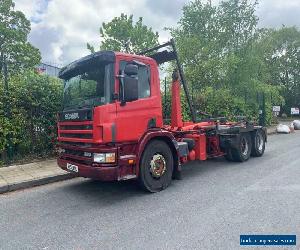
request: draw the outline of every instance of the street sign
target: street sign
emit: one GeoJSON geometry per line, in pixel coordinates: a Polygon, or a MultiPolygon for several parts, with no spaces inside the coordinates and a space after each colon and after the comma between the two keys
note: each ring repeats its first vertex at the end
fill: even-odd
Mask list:
{"type": "Polygon", "coordinates": [[[273,106],[272,111],[275,112],[280,112],[280,106],[273,106]]]}
{"type": "Polygon", "coordinates": [[[299,115],[299,109],[300,108],[295,107],[291,108],[291,115],[299,115]]]}

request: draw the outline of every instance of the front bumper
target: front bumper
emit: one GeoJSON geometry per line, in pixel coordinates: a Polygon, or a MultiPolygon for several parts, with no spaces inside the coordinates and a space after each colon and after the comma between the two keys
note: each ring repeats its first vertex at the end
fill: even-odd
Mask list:
{"type": "Polygon", "coordinates": [[[67,163],[69,163],[78,166],[78,173],[71,172],[79,176],[89,178],[102,181],[111,181],[118,180],[119,168],[118,166],[102,167],[96,167],[88,165],[73,162],[69,160],[58,158],[57,161],[59,167],[66,171],[70,172],[72,171],[67,170],[67,163]]]}

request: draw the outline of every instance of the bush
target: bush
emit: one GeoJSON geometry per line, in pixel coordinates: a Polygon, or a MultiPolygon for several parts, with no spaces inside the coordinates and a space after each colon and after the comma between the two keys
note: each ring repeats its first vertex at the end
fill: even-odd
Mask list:
{"type": "Polygon", "coordinates": [[[3,83],[0,82],[0,154],[4,153],[5,149],[8,145],[8,138],[11,138],[12,143],[15,156],[22,156],[30,154],[34,154],[41,155],[52,151],[57,136],[56,123],[56,113],[61,110],[63,87],[62,82],[58,79],[43,75],[36,74],[32,71],[28,71],[22,75],[16,75],[9,78],[9,96],[5,96],[4,92],[3,83]],[[11,118],[7,117],[4,110],[5,103],[9,104],[11,112],[11,118]]]}
{"type": "MultiPolygon", "coordinates": [[[[239,96],[236,92],[226,88],[215,89],[212,87],[206,87],[198,91],[193,91],[193,106],[198,114],[197,117],[199,119],[207,117],[203,115],[199,115],[199,111],[206,113],[211,117],[225,117],[234,121],[236,116],[246,116],[250,120],[258,123],[259,117],[259,109],[261,108],[259,102],[262,104],[262,99],[258,100],[258,93],[260,94],[265,93],[266,122],[266,125],[271,124],[273,118],[271,101],[274,101],[279,104],[283,103],[282,97],[279,94],[279,89],[269,87],[266,91],[263,85],[260,85],[259,92],[253,91],[255,92],[248,91],[248,93],[244,91],[240,91],[244,96],[239,96]],[[272,95],[272,100],[268,97],[272,95]]],[[[191,120],[191,116],[183,90],[181,90],[181,96],[183,120],[187,121],[191,120]]],[[[168,89],[166,101],[163,101],[163,117],[169,119],[170,119],[171,109],[171,95],[168,89]]],[[[161,96],[165,96],[163,92],[161,96]]]]}

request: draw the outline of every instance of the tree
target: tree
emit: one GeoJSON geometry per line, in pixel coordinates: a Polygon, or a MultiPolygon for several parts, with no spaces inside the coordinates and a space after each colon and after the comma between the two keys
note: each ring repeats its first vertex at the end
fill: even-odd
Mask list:
{"type": "Polygon", "coordinates": [[[178,44],[180,56],[185,64],[188,78],[190,76],[195,84],[203,86],[222,85],[230,85],[237,84],[238,80],[238,73],[239,65],[244,63],[243,59],[256,35],[257,18],[254,13],[255,11],[256,2],[252,3],[245,0],[233,0],[223,1],[218,5],[212,5],[208,2],[204,3],[200,0],[196,0],[183,7],[183,14],[179,22],[179,27],[174,29],[170,29],[173,37],[175,37],[178,44]]]}
{"type": "Polygon", "coordinates": [[[289,112],[290,108],[295,106],[300,107],[300,32],[298,28],[294,27],[283,27],[277,30],[273,29],[267,29],[260,42],[260,46],[263,50],[262,54],[267,66],[269,77],[269,84],[276,86],[281,86],[283,95],[286,103],[285,108],[285,112],[289,112]]]}
{"type": "Polygon", "coordinates": [[[39,63],[41,59],[39,50],[35,48],[27,41],[27,37],[30,31],[30,21],[26,19],[25,15],[22,12],[14,10],[14,3],[10,0],[1,0],[0,3],[0,72],[3,73],[5,64],[7,66],[8,72],[19,72],[22,70],[34,67],[39,63]]]}
{"type": "MultiPolygon", "coordinates": [[[[100,50],[109,50],[125,52],[132,53],[137,53],[142,51],[146,49],[157,45],[159,36],[157,32],[153,32],[152,28],[150,28],[143,24],[143,20],[141,16],[135,24],[133,20],[133,15],[128,16],[124,14],[120,14],[122,16],[113,18],[110,22],[107,23],[103,22],[100,30],[100,34],[102,41],[100,46],[100,50]]],[[[95,52],[95,48],[88,43],[87,47],[91,52],[91,53],[95,52]]]]}
{"type": "Polygon", "coordinates": [[[188,82],[194,91],[193,92],[199,95],[199,105],[201,109],[215,115],[224,115],[240,114],[253,116],[254,112],[258,115],[257,93],[263,92],[271,94],[275,98],[282,101],[279,95],[279,90],[277,86],[271,86],[269,82],[269,74],[267,65],[260,48],[260,40],[263,36],[263,32],[257,28],[258,18],[255,14],[257,1],[241,0],[230,0],[222,1],[217,5],[212,5],[210,1],[196,0],[186,4],[183,8],[183,13],[180,19],[178,27],[169,29],[177,44],[180,57],[186,73],[186,77],[188,82]]]}
{"type": "MultiPolygon", "coordinates": [[[[39,63],[41,58],[39,50],[35,48],[27,41],[27,37],[30,31],[30,23],[22,12],[14,10],[14,3],[10,0],[1,0],[0,3],[0,82],[2,81],[4,85],[3,107],[4,118],[7,118],[6,123],[1,123],[0,131],[5,130],[5,124],[8,125],[11,119],[11,108],[9,88],[8,81],[9,83],[9,77],[13,74],[17,74],[31,68],[39,63]]],[[[13,140],[12,142],[13,133],[11,128],[6,134],[6,145],[9,159],[11,155],[13,140]]],[[[0,109],[0,116],[2,112],[0,109]]],[[[4,153],[5,157],[6,153],[4,153]]]]}

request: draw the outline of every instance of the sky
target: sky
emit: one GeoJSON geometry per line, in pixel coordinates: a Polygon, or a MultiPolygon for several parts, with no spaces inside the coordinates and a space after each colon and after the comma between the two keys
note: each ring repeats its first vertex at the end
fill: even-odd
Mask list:
{"type": "MultiPolygon", "coordinates": [[[[86,47],[87,41],[98,49],[100,42],[99,28],[103,22],[108,22],[114,17],[124,13],[129,15],[133,14],[135,20],[142,15],[145,25],[152,27],[154,31],[158,31],[160,36],[160,42],[164,42],[168,40],[170,36],[163,28],[176,26],[182,12],[182,8],[189,0],[15,0],[15,9],[22,11],[31,22],[31,31],[29,37],[29,41],[36,47],[40,49],[43,62],[58,65],[65,65],[89,53],[86,47]]],[[[259,0],[259,5],[257,11],[259,18],[259,26],[264,27],[279,27],[283,25],[300,27],[300,0],[259,0]]],[[[220,0],[212,0],[213,4],[220,0]]]]}

